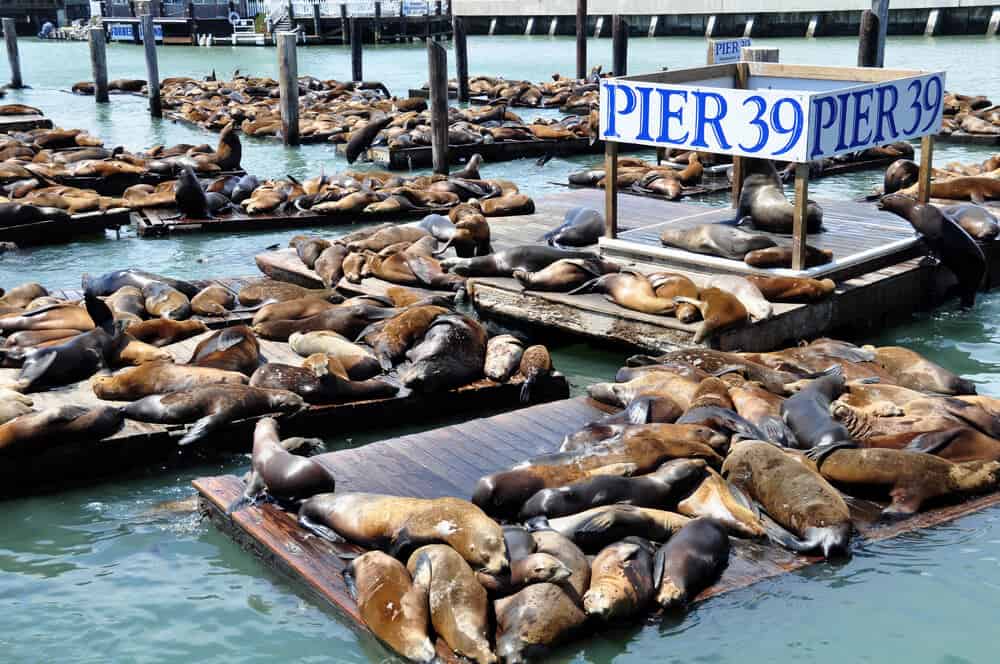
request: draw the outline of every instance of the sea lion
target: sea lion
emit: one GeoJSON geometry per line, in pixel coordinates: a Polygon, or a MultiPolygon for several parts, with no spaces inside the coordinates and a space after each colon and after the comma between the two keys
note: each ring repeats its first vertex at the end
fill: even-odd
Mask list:
{"type": "Polygon", "coordinates": [[[32,330],[36,331],[47,330],[76,330],[83,332],[93,330],[95,326],[94,322],[88,311],[74,304],[55,304],[24,312],[0,316],[0,331],[9,332],[32,330]]]}
{"type": "Polygon", "coordinates": [[[124,423],[120,409],[109,406],[90,409],[80,406],[68,405],[25,414],[0,425],[0,455],[33,455],[38,453],[42,447],[75,443],[99,441],[119,431],[124,423]]]}
{"type": "Polygon", "coordinates": [[[529,585],[513,595],[495,600],[494,605],[498,631],[497,652],[504,664],[523,664],[528,661],[532,661],[550,648],[570,638],[587,620],[577,593],[567,592],[566,584],[538,583],[529,585]]]}
{"type": "Polygon", "coordinates": [[[489,618],[487,593],[477,580],[475,573],[458,553],[448,545],[432,544],[417,549],[409,558],[407,568],[413,578],[414,585],[426,587],[428,596],[431,622],[435,631],[451,649],[479,664],[492,664],[498,660],[491,650],[488,635],[489,618]]]}
{"type": "Polygon", "coordinates": [[[198,343],[189,361],[192,365],[238,372],[251,376],[261,362],[259,342],[251,329],[244,325],[221,329],[198,343]]]}
{"type": "Polygon", "coordinates": [[[271,321],[284,320],[299,320],[313,316],[339,305],[319,297],[308,296],[299,298],[266,304],[257,311],[252,320],[252,325],[257,325],[271,321]]]}
{"type": "Polygon", "coordinates": [[[164,283],[154,282],[142,288],[142,292],[144,299],[144,307],[151,316],[176,320],[184,320],[190,318],[192,312],[190,301],[182,292],[164,283]]]}
{"type": "Polygon", "coordinates": [[[212,215],[208,207],[208,200],[200,182],[190,166],[184,165],[176,181],[174,189],[176,205],[181,217],[191,219],[211,219],[212,215]]]}
{"type": "Polygon", "coordinates": [[[408,660],[429,664],[436,659],[436,652],[430,636],[430,618],[428,608],[428,587],[414,584],[410,574],[401,562],[379,551],[369,551],[351,561],[349,571],[344,573],[348,588],[355,601],[364,624],[383,642],[392,650],[408,660]]]}
{"type": "Polygon", "coordinates": [[[296,332],[304,333],[321,330],[328,330],[336,332],[347,338],[356,338],[371,322],[393,316],[397,313],[397,309],[381,307],[363,303],[350,304],[346,303],[300,320],[275,320],[253,325],[253,331],[262,338],[281,341],[286,341],[296,332]]]}
{"type": "Polygon", "coordinates": [[[551,246],[561,249],[566,246],[575,247],[594,245],[605,232],[605,223],[602,215],[595,209],[583,207],[573,207],[564,214],[564,220],[561,225],[545,234],[542,238],[551,246]]]}
{"type": "Polygon", "coordinates": [[[621,269],[617,264],[595,258],[586,259],[564,259],[558,260],[543,269],[536,272],[530,272],[520,269],[513,270],[512,275],[526,290],[565,292],[573,290],[604,274],[617,272],[621,269]]]}
{"type": "MultiPolygon", "coordinates": [[[[676,297],[689,297],[696,298],[698,293],[698,287],[686,276],[678,273],[664,272],[656,272],[647,275],[657,297],[674,302],[676,297]]],[[[694,305],[687,303],[675,303],[675,309],[673,313],[678,320],[684,323],[693,323],[700,317],[700,313],[694,305]]]]}
{"type": "Polygon", "coordinates": [[[21,284],[5,292],[0,299],[0,306],[6,306],[22,308],[26,307],[30,302],[38,298],[49,295],[48,291],[40,284],[33,282],[21,284]]]}
{"type": "MultiPolygon", "coordinates": [[[[969,200],[977,204],[981,204],[987,200],[992,200],[1000,198],[1000,178],[983,175],[977,176],[960,176],[944,179],[933,180],[930,185],[929,197],[934,198],[957,200],[969,200]]],[[[914,184],[907,188],[899,190],[898,195],[914,196],[918,194],[918,185],[914,184]]]]}
{"type": "Polygon", "coordinates": [[[832,452],[819,465],[819,472],[826,479],[841,485],[857,485],[864,488],[879,487],[886,488],[893,502],[883,510],[883,515],[895,517],[909,516],[919,511],[925,501],[957,494],[984,493],[995,489],[1000,481],[1000,462],[991,460],[956,463],[925,453],[906,450],[880,449],[846,449],[832,452]]]}
{"type": "Polygon", "coordinates": [[[891,194],[909,187],[917,182],[920,168],[916,163],[909,159],[898,159],[890,164],[886,169],[883,182],[883,194],[891,194]]]}
{"type": "Polygon", "coordinates": [[[192,314],[205,316],[224,317],[236,306],[236,300],[233,292],[223,286],[213,285],[201,290],[190,302],[192,314]]]}
{"type": "MultiPolygon", "coordinates": [[[[793,233],[794,217],[794,206],[786,199],[781,182],[773,163],[765,159],[752,159],[744,158],[743,163],[744,173],[748,173],[743,181],[738,205],[737,218],[739,223],[750,223],[753,227],[766,232],[789,234],[793,233]]],[[[810,200],[807,204],[806,233],[819,233],[822,229],[823,212],[819,205],[810,200]]]]}
{"type": "Polygon", "coordinates": [[[521,403],[528,403],[531,398],[531,391],[537,382],[549,376],[553,370],[552,360],[549,351],[544,345],[537,344],[529,347],[523,351],[519,367],[519,373],[524,379],[520,395],[521,403]]]}
{"type": "Polygon", "coordinates": [[[695,490],[677,504],[677,512],[688,517],[711,517],[735,536],[755,538],[764,536],[765,530],[755,509],[748,498],[738,489],[729,483],[713,469],[707,468],[704,478],[695,490]]]}
{"type": "Polygon", "coordinates": [[[702,287],[713,287],[728,292],[738,298],[750,316],[751,321],[755,322],[765,320],[771,316],[773,309],[771,305],[755,284],[742,276],[732,275],[716,275],[708,276],[702,287]]]}
{"type": "Polygon", "coordinates": [[[378,359],[371,351],[357,344],[353,343],[338,333],[325,330],[317,330],[306,334],[294,333],[289,338],[289,345],[294,352],[306,357],[319,353],[336,358],[344,368],[350,380],[364,380],[380,374],[382,369],[378,359]]]}
{"type": "Polygon", "coordinates": [[[130,285],[142,290],[148,285],[154,282],[162,283],[178,290],[188,297],[194,297],[201,290],[189,282],[182,281],[132,268],[114,271],[97,277],[84,273],[81,279],[83,289],[90,294],[97,296],[107,296],[112,294],[123,286],[130,285]]]}
{"type": "MultiPolygon", "coordinates": [[[[665,396],[643,396],[630,401],[626,407],[616,415],[610,415],[603,421],[608,424],[637,424],[660,423],[674,423],[684,412],[674,400],[665,396]]],[[[564,444],[562,449],[566,449],[564,444]]]]}
{"type": "Polygon", "coordinates": [[[654,585],[657,589],[656,601],[664,609],[682,608],[718,579],[727,566],[730,552],[730,543],[725,530],[721,524],[710,518],[697,518],[688,523],[655,553],[653,575],[654,585]]]}
{"type": "Polygon", "coordinates": [[[252,307],[275,302],[282,302],[309,297],[324,299],[332,303],[338,303],[343,302],[343,296],[334,289],[310,289],[286,282],[277,281],[269,279],[263,279],[246,285],[240,289],[237,297],[240,304],[246,307],[252,307]]]}
{"type": "Polygon", "coordinates": [[[638,537],[629,537],[622,541],[608,545],[597,554],[592,563],[591,586],[584,595],[584,610],[590,616],[596,616],[608,622],[632,617],[642,612],[653,598],[655,587],[653,577],[653,548],[649,541],[638,537]]]}
{"type": "Polygon", "coordinates": [[[437,316],[428,328],[422,340],[406,354],[407,362],[400,371],[400,378],[405,386],[411,389],[424,392],[442,391],[462,386],[482,377],[485,359],[487,335],[481,324],[470,318],[457,314],[437,316]]]}
{"type": "Polygon", "coordinates": [[[191,320],[177,321],[169,319],[153,319],[133,324],[128,327],[128,334],[135,339],[157,347],[167,346],[208,331],[208,326],[201,320],[191,320]]]}
{"type": "Polygon", "coordinates": [[[553,518],[570,515],[603,505],[621,503],[645,507],[658,507],[675,504],[679,498],[695,487],[704,474],[706,464],[703,459],[692,459],[681,458],[668,461],[651,474],[635,477],[598,476],[555,488],[542,489],[526,501],[520,511],[520,519],[526,520],[539,516],[553,518]]]}
{"type": "Polygon", "coordinates": [[[202,386],[178,392],[148,396],[128,404],[123,409],[126,418],[138,421],[165,424],[193,424],[177,444],[184,446],[199,441],[237,420],[269,413],[294,413],[307,407],[304,401],[299,395],[287,391],[267,390],[236,384],[216,384],[202,386]]]}
{"type": "MultiPolygon", "coordinates": [[[[793,259],[793,248],[781,246],[754,251],[747,254],[744,259],[745,263],[753,267],[762,268],[791,268],[793,259]]],[[[830,263],[833,259],[833,251],[821,249],[806,244],[805,267],[809,268],[830,263]]]]}
{"type": "Polygon", "coordinates": [[[686,412],[690,408],[700,382],[684,375],[668,371],[652,371],[647,373],[642,373],[622,383],[596,383],[588,386],[588,394],[591,398],[610,405],[625,407],[635,399],[644,396],[667,396],[686,412]]]}
{"type": "Polygon", "coordinates": [[[881,198],[878,203],[879,208],[890,211],[908,220],[913,227],[921,234],[928,246],[941,260],[944,265],[956,276],[962,306],[972,306],[975,301],[975,293],[980,288],[987,270],[987,263],[982,250],[976,242],[958,223],[943,214],[936,206],[918,204],[916,200],[901,194],[890,194],[881,198]]]}
{"type": "Polygon", "coordinates": [[[395,555],[426,544],[445,543],[457,551],[473,569],[499,574],[509,568],[502,528],[471,502],[450,497],[426,499],[365,493],[320,493],[304,501],[299,510],[299,524],[321,537],[335,541],[345,540],[366,547],[384,549],[395,555]]]}
{"type": "Polygon", "coordinates": [[[577,514],[547,520],[547,526],[570,539],[585,552],[596,552],[608,545],[630,536],[639,536],[662,542],[667,540],[688,522],[688,518],[674,513],[658,509],[637,507],[630,505],[617,504],[596,507],[577,514]]]}
{"type": "Polygon", "coordinates": [[[353,164],[361,154],[365,152],[372,144],[380,132],[391,124],[394,119],[392,115],[380,114],[376,117],[370,118],[363,127],[351,131],[350,136],[345,147],[345,156],[349,164],[353,164]]]}
{"type": "Polygon", "coordinates": [[[752,251],[776,246],[776,241],[764,235],[752,233],[728,225],[712,223],[698,225],[690,228],[678,229],[668,228],[661,233],[660,240],[663,245],[670,247],[676,247],[696,253],[716,256],[736,260],[742,260],[746,254],[752,251]]]}
{"type": "Polygon", "coordinates": [[[388,371],[396,364],[401,361],[407,352],[424,337],[427,331],[439,316],[451,314],[451,309],[433,305],[416,305],[408,308],[390,318],[375,322],[360,334],[358,338],[366,342],[371,347],[383,370],[388,371]]]}
{"type": "Polygon", "coordinates": [[[319,276],[325,288],[330,288],[336,285],[340,280],[344,274],[343,267],[344,260],[347,256],[349,251],[345,244],[338,242],[333,244],[322,252],[314,263],[313,268],[319,276]]]}
{"type": "Polygon", "coordinates": [[[843,373],[838,366],[837,370],[808,382],[805,387],[783,401],[781,405],[781,414],[785,422],[794,433],[800,449],[808,449],[807,455],[817,459],[835,449],[842,447],[856,447],[847,429],[833,418],[830,413],[831,403],[844,392],[845,382],[843,373]]]}
{"type": "Polygon", "coordinates": [[[271,362],[260,366],[251,377],[249,385],[253,387],[290,391],[302,396],[309,404],[326,404],[338,402],[385,398],[394,396],[398,390],[396,386],[379,379],[352,381],[329,371],[328,362],[320,366],[301,367],[271,362]]]}
{"type": "Polygon", "coordinates": [[[488,198],[480,201],[480,206],[484,215],[490,217],[525,215],[533,214],[535,211],[535,205],[533,199],[526,195],[521,193],[509,193],[493,198],[488,198]]]}
{"type": "Polygon", "coordinates": [[[648,314],[666,314],[674,311],[676,305],[674,301],[662,299],[656,296],[650,281],[644,274],[631,270],[624,270],[617,273],[605,274],[570,292],[570,294],[576,294],[588,292],[597,292],[605,294],[606,299],[625,308],[648,314]]]}
{"type": "Polygon", "coordinates": [[[949,395],[976,395],[976,384],[927,359],[920,354],[900,346],[873,347],[876,362],[892,375],[898,385],[918,391],[949,395]]]}
{"type": "Polygon", "coordinates": [[[988,241],[996,239],[1000,231],[1000,223],[994,215],[984,207],[971,204],[961,204],[941,208],[942,213],[959,224],[970,236],[979,241],[988,241]]]}
{"type": "Polygon", "coordinates": [[[478,180],[480,177],[479,167],[483,164],[483,159],[482,155],[478,153],[474,153],[463,168],[451,174],[453,178],[478,180]]]}
{"type": "Polygon", "coordinates": [[[522,587],[532,583],[542,583],[546,582],[557,583],[569,579],[573,572],[560,560],[549,554],[543,553],[532,553],[523,557],[515,558],[511,557],[510,589],[514,589],[522,587]]]}
{"type": "Polygon", "coordinates": [[[730,385],[729,391],[736,410],[740,416],[756,425],[765,435],[764,440],[770,441],[785,447],[799,447],[794,434],[785,423],[781,414],[781,406],[784,398],[772,393],[757,383],[750,381],[742,381],[738,384],[730,385]]]}
{"type": "Polygon", "coordinates": [[[745,278],[756,286],[767,300],[774,302],[801,303],[817,301],[826,297],[834,291],[836,287],[835,281],[828,279],[817,280],[809,278],[759,275],[746,275],[745,278]]]}
{"type": "Polygon", "coordinates": [[[212,368],[173,364],[170,360],[146,363],[111,375],[96,375],[91,378],[91,386],[97,397],[104,400],[121,401],[134,401],[147,396],[187,390],[197,387],[216,384],[246,384],[248,379],[244,374],[212,368]]]}
{"type": "Polygon", "coordinates": [[[558,260],[566,258],[579,259],[594,258],[594,254],[587,252],[577,252],[565,251],[545,246],[523,245],[482,256],[463,258],[449,258],[440,262],[443,268],[456,274],[467,277],[480,276],[492,276],[511,277],[515,268],[530,272],[538,272],[558,260]]]}
{"type": "Polygon", "coordinates": [[[768,536],[782,546],[795,552],[807,554],[820,553],[825,557],[848,555],[852,527],[848,507],[839,493],[822,476],[807,465],[772,444],[758,441],[737,442],[723,464],[722,473],[725,478],[758,502],[780,528],[769,522],[764,522],[768,536]]]}
{"type": "Polygon", "coordinates": [[[105,301],[118,319],[124,319],[129,318],[141,320],[145,316],[146,312],[142,290],[133,286],[123,286],[105,299],[105,301]]]}
{"type": "Polygon", "coordinates": [[[418,226],[404,225],[397,225],[384,228],[369,236],[357,239],[347,243],[349,251],[355,253],[360,253],[366,251],[378,252],[392,245],[402,242],[415,242],[431,234],[426,230],[418,226]]]}
{"type": "Polygon", "coordinates": [[[484,374],[491,380],[501,383],[507,382],[519,368],[524,350],[524,346],[521,340],[508,334],[494,336],[487,342],[486,357],[484,365],[484,374]]]}
{"type": "Polygon", "coordinates": [[[709,287],[699,291],[698,298],[680,297],[674,299],[678,303],[687,303],[697,307],[701,314],[703,321],[696,330],[693,339],[694,343],[700,343],[712,334],[747,322],[749,315],[741,301],[732,294],[714,287],[709,287]]]}
{"type": "Polygon", "coordinates": [[[4,388],[0,388],[0,425],[16,418],[34,411],[33,407],[34,403],[30,397],[9,389],[4,388]]]}

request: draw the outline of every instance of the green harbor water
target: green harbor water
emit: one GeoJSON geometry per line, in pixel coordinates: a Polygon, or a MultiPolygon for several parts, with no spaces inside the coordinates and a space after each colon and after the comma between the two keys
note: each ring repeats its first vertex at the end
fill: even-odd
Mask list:
{"type": "MultiPolygon", "coordinates": [[[[164,510],[158,505],[190,496],[190,480],[201,475],[240,472],[249,464],[245,456],[207,459],[197,466],[151,468],[126,477],[56,494],[3,502],[0,512],[0,662],[391,662],[387,651],[292,582],[278,576],[194,514],[164,510]]],[[[680,619],[600,632],[554,653],[552,662],[875,662],[898,661],[948,663],[997,661],[993,623],[1000,612],[1000,509],[990,509],[952,523],[860,548],[848,563],[819,565],[711,599],[680,619]]],[[[253,274],[253,255],[270,244],[286,242],[293,232],[235,233],[141,240],[125,229],[120,235],[0,256],[0,287],[33,280],[51,287],[76,287],[82,272],[96,273],[132,266],[184,278],[253,274]]],[[[6,99],[36,105],[61,126],[86,128],[111,143],[138,149],[161,143],[215,143],[214,135],[168,121],[151,121],[140,98],[116,95],[107,106],[65,92],[74,82],[91,78],[86,44],[20,40],[24,80],[32,89],[8,92],[6,99]]],[[[989,294],[970,312],[950,305],[863,341],[904,344],[977,382],[982,393],[1000,395],[1000,295],[989,294]]],[[[1000,39],[964,38],[890,38],[885,54],[888,67],[946,70],[948,89],[999,98],[1000,39]]],[[[573,41],[565,38],[470,37],[470,71],[536,80],[574,68],[573,41]]],[[[268,47],[159,48],[161,76],[246,73],[276,75],[276,53],[268,47]]],[[[260,176],[305,175],[347,167],[326,144],[287,149],[273,142],[245,140],[244,167],[260,176]]],[[[365,53],[365,79],[384,81],[395,94],[423,83],[427,66],[423,45],[369,47],[365,53]]],[[[537,163],[532,159],[484,166],[484,175],[511,178],[533,197],[560,190],[568,172],[594,161],[592,156],[537,163]]],[[[555,344],[555,361],[579,394],[589,382],[609,379],[628,353],[567,342],[555,344]]],[[[632,39],[629,70],[637,72],[702,64],[706,48],[699,38],[632,39]]],[[[856,39],[823,38],[815,40],[755,40],[755,45],[779,46],[782,62],[853,66],[856,56],[856,39]]],[[[299,72],[323,78],[347,78],[350,68],[348,49],[341,47],[299,48],[299,72]]],[[[881,171],[824,179],[810,188],[816,198],[856,198],[880,182],[881,171]]],[[[115,43],[108,48],[110,78],[145,77],[141,47],[115,43]]],[[[383,427],[352,434],[324,432],[330,449],[360,444],[416,430],[388,421],[383,427]]],[[[984,160],[988,149],[938,144],[936,162],[984,160]]],[[[591,64],[610,62],[610,39],[589,42],[591,64]]],[[[5,59],[0,57],[0,81],[10,78],[5,59]]],[[[724,196],[698,202],[724,206],[724,196]]]]}

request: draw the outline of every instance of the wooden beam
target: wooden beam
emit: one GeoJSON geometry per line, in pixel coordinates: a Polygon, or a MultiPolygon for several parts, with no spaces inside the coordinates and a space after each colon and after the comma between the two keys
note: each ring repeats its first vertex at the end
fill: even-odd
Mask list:
{"type": "Polygon", "coordinates": [[[106,47],[105,33],[103,27],[92,27],[89,31],[90,54],[95,87],[95,103],[109,103],[108,90],[106,47]]]}
{"type": "Polygon", "coordinates": [[[442,45],[429,39],[427,44],[429,75],[429,88],[432,136],[432,153],[433,169],[435,173],[447,175],[449,171],[448,156],[448,98],[447,63],[446,52],[442,45]]]}
{"type": "Polygon", "coordinates": [[[585,78],[587,74],[587,46],[586,42],[587,38],[586,30],[587,14],[587,0],[577,0],[576,21],[576,76],[579,80],[585,78]]]}
{"type": "Polygon", "coordinates": [[[921,137],[921,149],[920,168],[918,176],[918,202],[922,204],[926,204],[930,201],[931,183],[931,176],[933,168],[933,157],[934,137],[931,135],[921,137]]]}
{"type": "Polygon", "coordinates": [[[16,30],[16,23],[14,18],[3,18],[2,21],[4,38],[6,46],[11,74],[10,87],[14,89],[18,89],[23,87],[23,82],[21,73],[16,30]]]}
{"type": "Polygon", "coordinates": [[[612,31],[613,53],[613,75],[618,77],[627,75],[627,66],[628,34],[629,26],[622,16],[617,14],[613,16],[612,31]]]}
{"type": "Polygon", "coordinates": [[[460,16],[453,16],[453,33],[456,64],[456,70],[458,86],[458,100],[461,102],[468,102],[469,98],[469,89],[468,54],[466,28],[464,18],[460,16]]]}
{"type": "Polygon", "coordinates": [[[795,192],[793,230],[793,252],[792,269],[797,270],[805,270],[807,234],[808,187],[809,163],[800,163],[795,165],[795,192]]]}
{"type": "Polygon", "coordinates": [[[605,236],[613,239],[617,237],[618,228],[617,209],[618,211],[617,190],[618,158],[618,144],[610,141],[605,141],[605,236]]]}
{"type": "Polygon", "coordinates": [[[879,17],[871,10],[864,10],[861,18],[859,34],[857,65],[861,67],[876,67],[878,59],[879,40],[879,17]]]}
{"type": "Polygon", "coordinates": [[[141,18],[141,22],[143,34],[144,51],[147,74],[147,93],[149,101],[149,110],[152,117],[162,117],[162,105],[158,71],[158,66],[153,18],[151,14],[144,14],[141,18]]]}
{"type": "Polygon", "coordinates": [[[298,145],[300,141],[296,42],[298,33],[290,32],[282,32],[277,34],[277,47],[279,62],[279,100],[283,140],[286,145],[298,145]]]}
{"type": "Polygon", "coordinates": [[[352,81],[359,82],[363,81],[362,62],[363,58],[362,53],[362,48],[361,25],[359,19],[352,17],[349,22],[352,71],[352,81]]]}

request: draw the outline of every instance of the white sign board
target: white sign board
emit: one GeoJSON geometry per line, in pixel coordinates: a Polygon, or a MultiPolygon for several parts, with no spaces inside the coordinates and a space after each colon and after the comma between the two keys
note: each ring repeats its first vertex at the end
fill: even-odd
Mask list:
{"type": "Polygon", "coordinates": [[[725,64],[739,62],[741,58],[741,48],[752,46],[752,40],[748,37],[724,39],[709,39],[709,56],[707,64],[725,64]]]}
{"type": "Polygon", "coordinates": [[[944,73],[936,73],[877,83],[844,82],[844,87],[826,91],[761,89],[736,89],[714,86],[664,84],[618,79],[602,79],[600,91],[600,137],[606,141],[662,147],[693,149],[713,153],[782,160],[800,163],[888,143],[937,133],[941,124],[944,90],[944,73]]]}

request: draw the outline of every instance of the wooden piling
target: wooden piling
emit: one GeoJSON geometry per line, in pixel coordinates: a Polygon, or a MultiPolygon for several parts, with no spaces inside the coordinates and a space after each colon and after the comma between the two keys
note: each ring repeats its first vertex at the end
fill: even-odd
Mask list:
{"type": "Polygon", "coordinates": [[[425,41],[431,41],[431,15],[429,7],[424,17],[424,37],[425,41]]]}
{"type": "Polygon", "coordinates": [[[617,237],[618,225],[617,175],[618,171],[618,143],[610,141],[605,141],[605,236],[613,239],[617,237]]]}
{"type": "Polygon", "coordinates": [[[930,201],[931,183],[931,176],[933,165],[933,154],[934,138],[932,134],[921,138],[920,169],[918,175],[918,202],[922,204],[926,204],[930,201]]]}
{"type": "Polygon", "coordinates": [[[795,191],[793,225],[793,247],[792,270],[805,270],[807,236],[808,189],[809,163],[800,163],[795,165],[795,191]]]}
{"type": "Polygon", "coordinates": [[[864,10],[861,20],[859,34],[857,66],[861,67],[877,67],[879,23],[880,23],[878,16],[871,10],[864,10]]]}
{"type": "Polygon", "coordinates": [[[352,65],[352,80],[358,82],[363,81],[362,68],[362,47],[361,26],[359,20],[352,17],[349,22],[350,28],[351,61],[352,65]]]}
{"type": "Polygon", "coordinates": [[[277,34],[277,47],[279,63],[279,102],[281,117],[283,142],[287,145],[296,145],[300,143],[299,130],[299,115],[296,44],[297,40],[297,34],[293,32],[282,32],[277,34]]]}
{"type": "Polygon", "coordinates": [[[399,30],[398,42],[406,42],[408,38],[407,36],[408,28],[408,20],[404,12],[403,5],[404,4],[400,3],[399,18],[400,25],[399,30]]]}
{"type": "Polygon", "coordinates": [[[14,18],[2,18],[4,38],[6,46],[11,75],[9,88],[18,89],[24,87],[21,73],[16,31],[16,23],[14,18]]]}
{"type": "Polygon", "coordinates": [[[435,173],[447,175],[449,171],[448,154],[448,85],[446,52],[442,45],[430,40],[427,42],[429,74],[429,89],[432,137],[432,153],[433,169],[435,173]]]}
{"type": "Polygon", "coordinates": [[[347,9],[347,5],[342,3],[340,6],[342,43],[347,45],[349,37],[348,14],[347,9]]]}
{"type": "Polygon", "coordinates": [[[586,42],[587,38],[586,28],[587,16],[587,0],[577,0],[576,27],[576,75],[577,79],[582,79],[586,77],[587,73],[587,46],[586,42]]]}
{"type": "Polygon", "coordinates": [[[108,91],[106,48],[105,34],[103,27],[92,27],[89,31],[90,54],[95,88],[95,103],[105,103],[109,102],[108,91]]]}
{"type": "Polygon", "coordinates": [[[614,14],[612,26],[613,56],[613,72],[614,76],[626,76],[627,67],[628,32],[629,26],[622,16],[614,14]]]}
{"type": "Polygon", "coordinates": [[[889,0],[872,0],[872,10],[878,18],[879,22],[877,40],[877,50],[874,67],[884,67],[884,56],[889,14],[889,0]]]}
{"type": "Polygon", "coordinates": [[[453,30],[454,46],[456,61],[456,69],[458,81],[458,100],[466,103],[469,99],[469,78],[468,61],[467,38],[464,18],[460,16],[453,16],[453,30]]]}
{"type": "Polygon", "coordinates": [[[312,5],[314,34],[318,38],[322,36],[321,10],[318,2],[312,5]]]}
{"type": "Polygon", "coordinates": [[[374,44],[380,44],[382,37],[381,10],[381,2],[377,1],[374,4],[374,21],[373,25],[374,35],[374,44]]]}
{"type": "Polygon", "coordinates": [[[161,92],[159,83],[158,66],[153,18],[151,14],[144,14],[141,19],[147,76],[147,93],[149,101],[149,110],[152,117],[162,117],[162,111],[161,92]]]}

